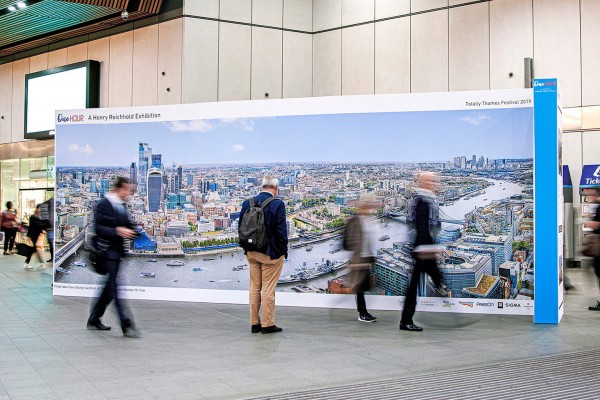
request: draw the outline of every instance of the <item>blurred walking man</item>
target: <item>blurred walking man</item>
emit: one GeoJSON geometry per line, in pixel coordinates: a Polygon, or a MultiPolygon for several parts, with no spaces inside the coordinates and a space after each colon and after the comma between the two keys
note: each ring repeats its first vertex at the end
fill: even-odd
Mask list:
{"type": "Polygon", "coordinates": [[[437,256],[438,252],[435,246],[430,230],[430,206],[435,200],[435,195],[433,191],[438,183],[438,178],[434,173],[422,172],[417,175],[417,181],[418,187],[415,191],[416,200],[415,221],[416,236],[415,237],[413,255],[415,262],[410,284],[406,296],[400,324],[400,330],[413,331],[422,331],[423,328],[414,324],[413,319],[416,309],[417,293],[422,272],[428,274],[436,286],[440,287],[442,283],[442,276],[437,265],[437,256]]]}
{"type": "Polygon", "coordinates": [[[263,179],[262,190],[258,195],[243,202],[239,222],[239,230],[240,246],[244,249],[250,269],[250,283],[249,296],[251,332],[265,334],[281,332],[282,328],[275,326],[275,289],[283,267],[284,261],[288,254],[288,241],[285,206],[282,200],[276,198],[278,191],[278,181],[276,177],[268,176],[263,179]],[[262,322],[258,312],[262,309],[262,322]]]}
{"type": "Polygon", "coordinates": [[[108,276],[104,289],[93,307],[87,323],[87,329],[108,330],[112,328],[101,323],[101,319],[107,307],[113,299],[121,322],[121,326],[124,336],[136,338],[139,334],[135,327],[131,314],[126,305],[118,296],[118,276],[121,258],[125,255],[124,244],[124,239],[134,239],[137,235],[129,219],[126,201],[132,190],[132,186],[127,178],[117,177],[112,191],[106,194],[96,207],[95,212],[95,222],[96,240],[102,243],[107,248],[104,255],[105,263],[108,276]]]}
{"type": "Polygon", "coordinates": [[[358,321],[365,322],[375,322],[376,318],[368,312],[365,299],[365,292],[371,290],[371,268],[375,258],[375,250],[377,247],[377,239],[375,229],[376,221],[368,220],[376,207],[375,203],[366,199],[359,200],[358,210],[358,214],[349,219],[344,234],[344,249],[352,251],[352,253],[349,264],[352,280],[352,288],[356,295],[357,310],[359,314],[358,321]]]}

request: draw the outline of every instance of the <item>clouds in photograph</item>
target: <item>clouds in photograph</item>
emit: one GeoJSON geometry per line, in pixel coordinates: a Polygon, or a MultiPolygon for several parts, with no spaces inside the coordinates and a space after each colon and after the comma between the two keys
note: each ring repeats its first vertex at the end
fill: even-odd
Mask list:
{"type": "Polygon", "coordinates": [[[67,146],[69,152],[76,153],[81,153],[87,155],[92,155],[94,152],[93,148],[88,144],[82,145],[72,143],[67,146]]]}
{"type": "Polygon", "coordinates": [[[531,108],[379,113],[358,113],[223,119],[95,125],[60,125],[56,135],[57,166],[126,166],[138,161],[138,142],[148,143],[154,154],[161,154],[164,165],[271,163],[276,162],[408,162],[448,161],[460,156],[496,159],[533,157],[533,116],[531,108]]]}
{"type": "Polygon", "coordinates": [[[169,128],[171,132],[208,132],[214,130],[217,126],[209,120],[194,120],[192,121],[175,121],[168,123],[169,128]]]}
{"type": "Polygon", "coordinates": [[[460,121],[468,123],[474,126],[478,126],[485,121],[491,119],[491,115],[479,114],[477,115],[467,115],[460,118],[460,121]]]}

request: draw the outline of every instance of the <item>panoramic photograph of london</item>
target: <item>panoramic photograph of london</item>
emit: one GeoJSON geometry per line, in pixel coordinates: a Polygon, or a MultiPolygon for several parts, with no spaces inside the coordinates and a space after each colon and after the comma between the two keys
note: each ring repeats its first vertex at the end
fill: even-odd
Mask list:
{"type": "Polygon", "coordinates": [[[56,255],[55,282],[73,284],[97,284],[103,279],[90,269],[85,242],[93,233],[95,204],[109,191],[115,176],[129,177],[135,184],[135,192],[128,203],[130,216],[140,236],[126,244],[128,253],[121,266],[122,283],[126,286],[231,290],[248,290],[249,268],[243,252],[238,246],[237,231],[242,201],[260,192],[262,177],[272,175],[279,179],[279,197],[286,203],[289,253],[276,289],[284,292],[351,294],[348,263],[349,253],[342,248],[343,227],[347,219],[357,213],[357,200],[367,195],[380,205],[370,218],[378,242],[377,255],[372,271],[374,295],[405,296],[415,261],[411,258],[415,195],[415,172],[432,171],[440,176],[440,187],[432,208],[431,229],[436,241],[445,249],[438,258],[445,285],[438,288],[428,278],[421,286],[419,296],[485,299],[534,299],[533,238],[533,136],[531,107],[510,109],[309,115],[205,120],[60,126],[56,139],[57,187],[56,255]]]}

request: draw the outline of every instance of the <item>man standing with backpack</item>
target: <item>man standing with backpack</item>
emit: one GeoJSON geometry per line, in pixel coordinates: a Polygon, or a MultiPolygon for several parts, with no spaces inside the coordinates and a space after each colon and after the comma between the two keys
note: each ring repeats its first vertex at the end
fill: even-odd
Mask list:
{"type": "Polygon", "coordinates": [[[282,200],[276,198],[278,191],[278,179],[272,176],[266,176],[262,183],[262,190],[258,195],[243,202],[239,221],[239,238],[240,246],[244,249],[250,269],[250,283],[249,296],[251,332],[265,334],[281,332],[282,328],[275,326],[275,289],[283,267],[284,261],[288,254],[288,241],[285,206],[282,200]],[[262,306],[262,321],[258,314],[262,306]]]}

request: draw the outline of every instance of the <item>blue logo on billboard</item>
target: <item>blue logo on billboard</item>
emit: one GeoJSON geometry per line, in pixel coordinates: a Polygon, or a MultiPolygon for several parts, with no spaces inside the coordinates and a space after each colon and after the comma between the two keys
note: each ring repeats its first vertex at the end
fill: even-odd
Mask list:
{"type": "Polygon", "coordinates": [[[61,115],[63,114],[58,114],[57,118],[59,123],[62,122],[68,122],[69,120],[69,118],[65,116],[61,115]]]}

